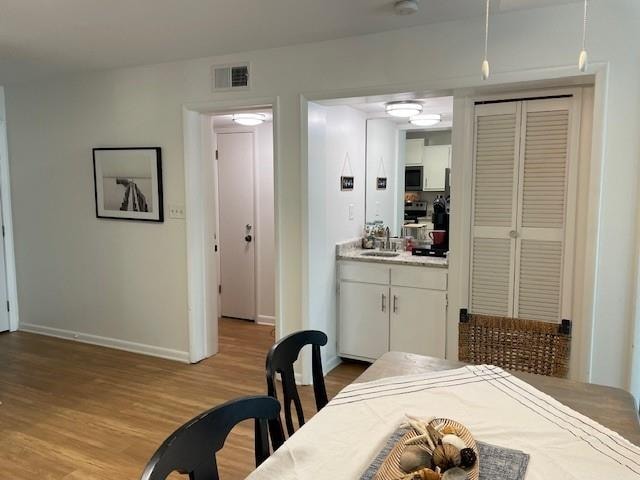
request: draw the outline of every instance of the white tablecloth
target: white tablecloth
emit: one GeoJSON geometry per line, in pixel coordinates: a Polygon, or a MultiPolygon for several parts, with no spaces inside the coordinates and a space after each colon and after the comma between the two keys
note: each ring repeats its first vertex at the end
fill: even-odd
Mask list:
{"type": "Polygon", "coordinates": [[[522,451],[531,455],[526,480],[605,480],[640,479],[640,449],[612,431],[582,415],[497,367],[482,365],[425,374],[389,378],[367,383],[353,384],[345,388],[322,410],[295,434],[248,478],[252,480],[319,480],[358,479],[388,438],[403,420],[405,413],[424,417],[431,416],[452,418],[466,425],[477,440],[522,451]]]}

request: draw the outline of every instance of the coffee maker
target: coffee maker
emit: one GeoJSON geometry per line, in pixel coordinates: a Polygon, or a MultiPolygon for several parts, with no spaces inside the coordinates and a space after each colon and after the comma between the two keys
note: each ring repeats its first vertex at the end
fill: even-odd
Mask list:
{"type": "Polygon", "coordinates": [[[445,256],[449,249],[449,212],[448,199],[440,195],[433,201],[433,208],[432,221],[434,226],[433,241],[431,248],[436,256],[445,256]]]}

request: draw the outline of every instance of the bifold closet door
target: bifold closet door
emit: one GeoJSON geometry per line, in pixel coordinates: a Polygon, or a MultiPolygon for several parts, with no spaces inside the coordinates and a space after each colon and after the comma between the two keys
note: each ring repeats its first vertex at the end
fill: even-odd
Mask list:
{"type": "Polygon", "coordinates": [[[572,98],[556,98],[480,105],[475,108],[475,141],[469,307],[473,313],[515,317],[558,322],[562,316],[563,272],[567,218],[567,200],[571,135],[578,135],[571,132],[572,98]]]}
{"type": "Polygon", "coordinates": [[[473,175],[473,194],[470,281],[470,308],[473,313],[509,316],[513,315],[514,266],[515,246],[512,239],[516,226],[518,191],[518,179],[521,103],[514,102],[475,106],[475,149],[473,175]]]}
{"type": "Polygon", "coordinates": [[[522,103],[522,120],[520,144],[519,201],[519,210],[517,218],[516,261],[514,294],[515,316],[520,318],[559,322],[561,318],[561,309],[564,241],[566,220],[569,160],[570,112],[571,98],[552,99],[527,101],[522,103]]]}

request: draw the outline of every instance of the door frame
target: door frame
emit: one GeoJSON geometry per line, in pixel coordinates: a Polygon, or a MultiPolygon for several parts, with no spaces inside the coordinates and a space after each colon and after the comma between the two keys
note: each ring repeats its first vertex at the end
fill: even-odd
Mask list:
{"type": "Polygon", "coordinates": [[[19,326],[19,305],[17,287],[17,279],[14,242],[12,213],[9,158],[7,132],[6,119],[5,98],[4,87],[0,87],[0,193],[2,206],[1,215],[4,232],[3,244],[5,252],[5,269],[7,289],[7,297],[10,305],[9,312],[9,327],[11,332],[18,330],[19,326]]]}
{"type": "Polygon", "coordinates": [[[281,331],[280,296],[282,290],[280,286],[280,253],[278,200],[280,193],[277,187],[277,170],[280,163],[279,142],[279,98],[276,96],[188,103],[183,105],[184,160],[187,257],[187,270],[189,361],[195,363],[217,353],[218,349],[219,298],[217,284],[219,263],[215,257],[214,243],[218,241],[211,236],[216,230],[217,217],[210,215],[212,198],[217,212],[215,200],[217,193],[212,181],[207,182],[202,172],[207,169],[207,163],[214,164],[215,139],[210,117],[236,109],[271,108],[273,115],[274,209],[275,225],[275,334],[278,339],[281,331]]]}
{"type": "MultiPolygon", "coordinates": [[[[599,202],[602,153],[602,138],[605,131],[595,128],[605,115],[602,97],[606,68],[597,70],[594,81],[591,85],[542,89],[525,89],[485,95],[471,95],[463,99],[464,103],[460,108],[464,119],[464,130],[455,146],[474,160],[475,103],[479,101],[508,100],[529,97],[538,97],[558,95],[572,95],[571,116],[569,128],[576,133],[570,138],[567,181],[567,211],[563,247],[563,271],[561,309],[563,315],[570,311],[569,319],[580,318],[580,322],[573,322],[572,335],[572,349],[569,377],[584,382],[590,381],[593,321],[594,317],[596,281],[597,235],[580,237],[575,234],[579,230],[596,231],[600,208],[599,202]],[[583,86],[594,88],[594,94],[591,143],[585,143],[581,132],[583,97],[583,86]],[[573,244],[572,251],[584,252],[584,262],[575,262],[574,258],[565,258],[564,249],[573,244]],[[577,203],[587,204],[583,212],[577,212],[577,203]],[[578,181],[586,177],[592,178],[589,183],[578,181]],[[598,178],[596,191],[593,181],[594,177],[598,178]],[[602,103],[595,101],[599,96],[602,103]],[[580,274],[575,273],[580,268],[580,274]]],[[[460,254],[457,270],[459,276],[455,282],[459,290],[458,308],[466,308],[469,302],[471,269],[471,252],[473,194],[460,203],[460,215],[455,220],[456,229],[462,232],[457,241],[460,254]]],[[[452,184],[452,192],[473,191],[473,178],[474,162],[470,165],[461,164],[462,175],[457,175],[456,189],[452,184]]],[[[455,336],[457,343],[458,325],[453,323],[449,312],[449,336],[455,336]]]]}
{"type": "MultiPolygon", "coordinates": [[[[590,381],[593,346],[593,333],[596,302],[595,293],[597,286],[597,264],[599,244],[598,227],[600,211],[605,146],[607,91],[609,62],[594,62],[589,65],[589,72],[584,74],[577,71],[575,64],[571,64],[492,73],[490,80],[483,81],[477,76],[443,77],[426,82],[383,84],[357,87],[304,92],[300,93],[300,147],[302,194],[301,250],[302,256],[302,311],[301,328],[310,328],[309,296],[315,293],[309,291],[309,250],[308,181],[308,103],[325,100],[396,95],[400,100],[406,93],[419,92],[428,96],[454,95],[454,118],[458,119],[452,127],[452,170],[459,170],[452,178],[451,194],[459,197],[469,191],[471,180],[470,169],[464,165],[465,156],[471,159],[472,147],[468,145],[469,129],[474,126],[467,113],[474,97],[480,96],[487,97],[493,94],[551,88],[565,88],[582,85],[585,78],[593,79],[594,88],[592,130],[586,213],[583,223],[592,235],[585,241],[584,258],[584,276],[577,288],[582,288],[582,299],[578,304],[585,328],[573,333],[576,338],[572,364],[575,358],[579,379],[590,381]]],[[[446,359],[458,359],[458,334],[459,308],[466,308],[468,275],[464,270],[470,256],[461,243],[465,240],[454,234],[449,259],[449,300],[447,319],[447,338],[446,359]]],[[[453,231],[469,232],[463,216],[469,214],[470,205],[452,204],[450,224],[453,231]]],[[[309,359],[302,358],[301,373],[302,382],[310,383],[311,371],[309,359]]]]}

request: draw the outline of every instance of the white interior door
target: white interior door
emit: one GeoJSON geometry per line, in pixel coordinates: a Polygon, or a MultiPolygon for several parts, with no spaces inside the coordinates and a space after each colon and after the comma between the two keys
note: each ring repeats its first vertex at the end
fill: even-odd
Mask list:
{"type": "MultiPolygon", "coordinates": [[[[570,268],[572,264],[570,255],[565,255],[565,239],[567,235],[567,217],[573,214],[567,211],[570,173],[570,138],[576,134],[571,128],[572,105],[570,98],[557,98],[476,106],[476,133],[472,229],[470,306],[473,313],[497,315],[556,322],[563,318],[562,303],[563,290],[570,291],[570,268]]],[[[574,223],[569,221],[569,234],[574,223]]]]}
{"type": "Polygon", "coordinates": [[[470,307],[472,313],[507,316],[513,316],[514,263],[515,247],[512,238],[515,234],[517,218],[519,148],[519,136],[521,103],[512,102],[477,106],[475,110],[475,148],[472,221],[470,307]]]}
{"type": "MultiPolygon", "coordinates": [[[[4,233],[2,232],[2,241],[0,245],[0,332],[9,331],[9,325],[8,298],[7,289],[6,264],[5,260],[4,239],[4,233]]],[[[0,212],[2,207],[0,201],[0,212]]],[[[4,227],[2,227],[3,231],[4,227]]]]}
{"type": "Polygon", "coordinates": [[[255,264],[254,217],[254,133],[217,133],[219,208],[219,222],[221,285],[221,308],[223,316],[237,318],[255,320],[256,311],[255,298],[255,264]]]}
{"type": "Polygon", "coordinates": [[[562,316],[561,310],[564,246],[569,165],[570,109],[570,98],[523,101],[520,150],[519,189],[519,209],[517,224],[514,300],[514,317],[558,322],[562,316]]]}

